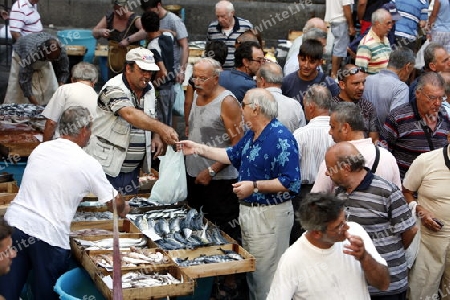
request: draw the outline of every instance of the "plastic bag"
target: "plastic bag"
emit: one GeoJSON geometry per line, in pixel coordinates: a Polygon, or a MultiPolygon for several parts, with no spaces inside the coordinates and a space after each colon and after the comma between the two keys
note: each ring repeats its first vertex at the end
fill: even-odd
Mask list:
{"type": "Polygon", "coordinates": [[[185,200],[187,196],[187,184],[184,160],[184,156],[182,151],[176,152],[168,145],[165,157],[160,155],[159,178],[155,183],[151,191],[151,194],[149,200],[165,205],[185,200]]]}
{"type": "Polygon", "coordinates": [[[180,83],[176,83],[174,86],[175,95],[175,99],[173,107],[173,113],[178,116],[184,116],[184,91],[182,86],[180,83]]]}

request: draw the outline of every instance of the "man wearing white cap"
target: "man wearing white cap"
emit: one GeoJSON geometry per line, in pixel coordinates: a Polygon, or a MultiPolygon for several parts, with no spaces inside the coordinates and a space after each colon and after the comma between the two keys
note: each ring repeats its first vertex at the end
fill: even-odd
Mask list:
{"type": "Polygon", "coordinates": [[[139,186],[138,178],[140,167],[146,155],[147,166],[150,170],[152,152],[157,156],[163,154],[163,142],[167,144],[173,144],[178,141],[178,136],[174,129],[164,124],[156,119],[155,102],[155,90],[150,81],[153,73],[159,69],[150,50],[142,48],[131,49],[127,54],[124,71],[108,81],[100,91],[98,101],[97,116],[94,120],[90,142],[85,150],[100,162],[108,179],[115,188],[123,194],[131,194],[136,193],[139,186]]]}

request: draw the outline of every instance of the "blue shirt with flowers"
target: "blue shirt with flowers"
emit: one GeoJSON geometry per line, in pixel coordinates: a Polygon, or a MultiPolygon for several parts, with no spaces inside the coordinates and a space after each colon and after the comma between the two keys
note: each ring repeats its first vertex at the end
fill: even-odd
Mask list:
{"type": "Polygon", "coordinates": [[[243,200],[247,202],[266,204],[277,204],[291,199],[292,196],[300,191],[300,173],[298,147],[296,140],[290,131],[276,119],[273,119],[264,129],[256,140],[253,142],[254,132],[249,130],[241,140],[234,146],[226,149],[230,161],[235,168],[239,170],[239,174],[238,181],[251,180],[249,181],[278,179],[284,187],[291,191],[288,193],[255,193],[243,200]]]}

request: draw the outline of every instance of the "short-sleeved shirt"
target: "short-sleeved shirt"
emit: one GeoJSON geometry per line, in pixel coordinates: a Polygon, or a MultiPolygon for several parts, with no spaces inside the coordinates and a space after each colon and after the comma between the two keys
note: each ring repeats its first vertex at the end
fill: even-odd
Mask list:
{"type": "MultiPolygon", "coordinates": [[[[418,196],[417,200],[419,204],[432,213],[434,217],[443,221],[446,225],[450,223],[450,195],[449,191],[450,175],[450,169],[445,165],[443,147],[420,155],[414,160],[404,178],[403,186],[410,191],[417,191],[418,196]]],[[[443,226],[440,231],[431,233],[435,236],[448,237],[450,232],[450,226],[443,226]]],[[[449,148],[447,148],[447,155],[449,155],[449,148]]]]}
{"type": "Polygon", "coordinates": [[[386,69],[389,60],[389,56],[392,51],[388,38],[385,36],[382,41],[375,33],[371,27],[368,33],[361,41],[358,47],[355,61],[355,65],[365,68],[369,74],[374,74],[378,73],[382,69],[386,69]]]}
{"type": "Polygon", "coordinates": [[[27,35],[31,33],[42,32],[43,28],[40,18],[40,14],[37,10],[37,4],[30,4],[28,0],[17,0],[13,5],[9,17],[9,30],[12,32],[18,32],[23,36],[27,35]]]}
{"type": "Polygon", "coordinates": [[[313,80],[309,81],[305,81],[300,79],[297,72],[293,72],[285,77],[282,84],[281,89],[283,94],[288,97],[293,98],[300,102],[303,108],[303,97],[309,87],[315,84],[324,84],[330,91],[333,97],[338,95],[340,91],[338,86],[334,80],[330,77],[319,71],[318,74],[313,80]]]}
{"type": "Polygon", "coordinates": [[[386,261],[388,265],[391,281],[387,291],[381,291],[373,287],[369,286],[369,291],[371,295],[387,295],[399,293],[405,291],[408,286],[408,273],[403,243],[401,234],[415,226],[415,220],[403,195],[399,188],[393,184],[375,175],[366,168],[367,172],[362,182],[348,195],[342,187],[336,189],[336,195],[341,198],[346,200],[349,216],[349,220],[360,224],[367,232],[371,238],[377,250],[386,261]]]}
{"type": "Polygon", "coordinates": [[[231,91],[238,101],[242,102],[246,92],[251,89],[256,88],[256,81],[252,77],[245,73],[238,70],[235,69],[231,70],[225,70],[220,73],[219,80],[219,84],[228,90],[231,91]]]}
{"type": "Polygon", "coordinates": [[[400,170],[402,180],[414,159],[422,153],[432,150],[428,141],[424,130],[429,131],[434,149],[440,148],[444,146],[448,143],[447,139],[447,135],[450,131],[450,119],[443,106],[438,113],[438,120],[434,132],[427,126],[420,116],[417,109],[417,103],[406,103],[396,108],[390,112],[380,133],[381,144],[387,147],[395,157],[400,170]]]}
{"type": "MultiPolygon", "coordinates": [[[[58,123],[63,112],[68,108],[72,106],[81,106],[88,109],[93,120],[96,116],[97,100],[98,96],[94,89],[90,86],[81,82],[74,82],[76,83],[67,84],[60,86],[56,91],[42,113],[46,118],[58,123]]],[[[55,137],[59,137],[59,123],[55,132],[55,137]]]]}
{"type": "Polygon", "coordinates": [[[174,72],[174,50],[173,41],[172,37],[164,34],[163,34],[155,38],[150,41],[147,47],[153,53],[155,58],[155,62],[159,62],[162,61],[167,71],[167,76],[161,79],[161,84],[157,86],[160,88],[164,86],[171,86],[175,80],[175,76],[173,76],[174,72]]]}
{"type": "Polygon", "coordinates": [[[278,179],[283,186],[290,191],[290,196],[280,195],[279,193],[255,193],[242,200],[247,202],[265,204],[277,204],[289,200],[291,196],[298,193],[300,189],[300,171],[298,159],[298,148],[296,140],[286,127],[280,123],[277,119],[273,119],[263,130],[258,138],[253,142],[254,132],[250,129],[239,142],[232,147],[228,147],[226,151],[230,161],[239,172],[238,181],[250,180],[250,181],[278,179]]]}
{"type": "MultiPolygon", "coordinates": [[[[363,98],[356,102],[354,102],[359,108],[361,112],[363,117],[365,130],[364,131],[365,137],[368,137],[369,132],[379,132],[378,120],[375,108],[371,102],[363,98]]],[[[338,96],[336,96],[332,98],[335,103],[345,102],[345,100],[344,100],[338,96]]]]}
{"type": "Polygon", "coordinates": [[[234,60],[235,44],[236,40],[240,35],[248,30],[253,28],[253,25],[247,20],[243,19],[239,17],[234,17],[234,26],[232,30],[228,35],[223,32],[222,28],[217,20],[209,24],[207,34],[207,40],[210,41],[216,40],[225,42],[228,48],[228,54],[226,58],[225,64],[223,66],[224,69],[230,69],[234,67],[234,60]]]}
{"type": "MultiPolygon", "coordinates": [[[[136,20],[141,17],[134,13],[127,19],[126,29],[121,32],[120,32],[113,27],[115,14],[113,13],[115,12],[110,12],[104,17],[106,17],[107,29],[111,30],[108,40],[119,42],[128,37],[139,31],[135,24],[136,20]]],[[[130,44],[136,45],[139,45],[139,41],[137,41],[130,44]]]]}
{"type": "Polygon", "coordinates": [[[176,36],[174,40],[174,66],[177,71],[180,67],[180,64],[182,48],[177,41],[188,37],[188,33],[185,25],[181,19],[178,16],[171,12],[167,12],[167,13],[160,21],[160,29],[162,30],[167,29],[176,33],[176,36]]]}

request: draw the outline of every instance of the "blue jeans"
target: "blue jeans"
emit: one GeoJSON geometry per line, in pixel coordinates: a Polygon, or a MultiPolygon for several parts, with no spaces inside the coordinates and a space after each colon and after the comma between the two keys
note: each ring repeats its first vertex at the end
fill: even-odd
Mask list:
{"type": "Polygon", "coordinates": [[[106,175],[107,179],[116,190],[123,195],[132,195],[138,193],[139,185],[139,174],[140,168],[138,167],[131,172],[126,172],[128,173],[121,172],[115,177],[110,176],[106,175]]]}
{"type": "Polygon", "coordinates": [[[15,300],[19,299],[20,294],[27,279],[30,270],[34,270],[34,278],[32,281],[31,288],[35,299],[57,300],[60,297],[52,290],[58,278],[68,270],[70,258],[70,250],[63,249],[59,247],[51,246],[47,243],[25,233],[19,229],[15,228],[12,235],[13,245],[17,251],[17,255],[12,264],[10,272],[0,277],[0,294],[9,300],[15,300]]]}

